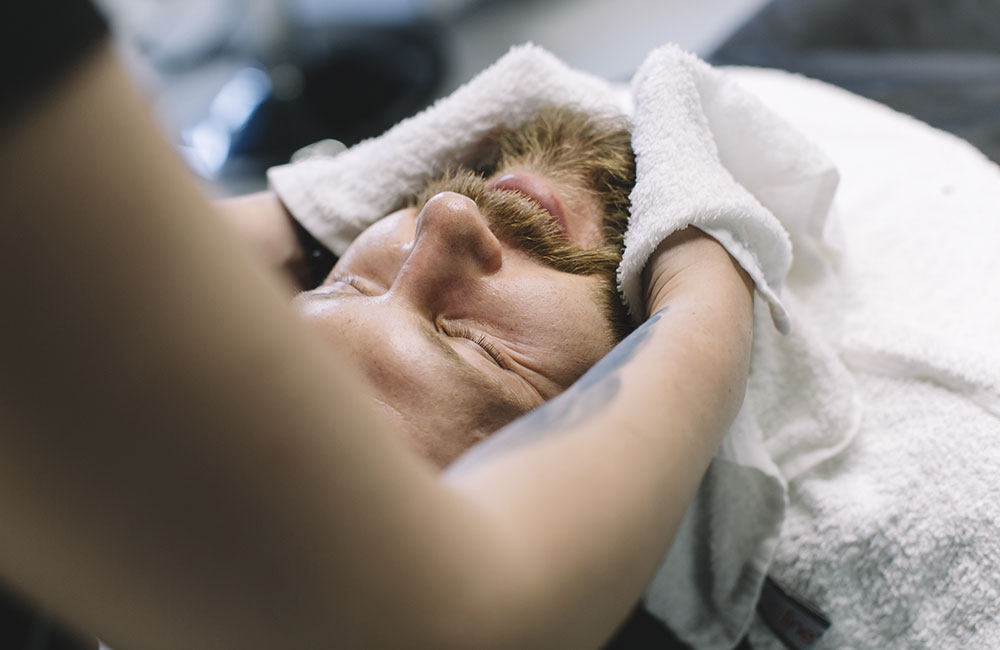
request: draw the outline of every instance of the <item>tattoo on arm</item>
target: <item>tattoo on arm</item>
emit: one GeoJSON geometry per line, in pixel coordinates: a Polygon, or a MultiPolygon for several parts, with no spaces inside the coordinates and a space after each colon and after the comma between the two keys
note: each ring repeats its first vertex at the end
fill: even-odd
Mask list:
{"type": "Polygon", "coordinates": [[[563,393],[505,427],[461,457],[449,470],[465,469],[500,453],[504,453],[543,436],[557,434],[578,425],[604,409],[615,400],[621,389],[620,369],[632,360],[645,345],[661,316],[670,306],[660,310],[634,331],[563,393]]]}

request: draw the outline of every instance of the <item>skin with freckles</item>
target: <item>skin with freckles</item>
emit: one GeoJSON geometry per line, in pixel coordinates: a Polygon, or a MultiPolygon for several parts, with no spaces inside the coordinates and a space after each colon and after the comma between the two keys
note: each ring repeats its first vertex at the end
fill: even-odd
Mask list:
{"type": "Polygon", "coordinates": [[[385,409],[417,451],[442,467],[475,442],[563,391],[615,344],[593,294],[599,290],[599,278],[555,271],[492,235],[473,200],[456,193],[440,193],[419,210],[406,209],[390,215],[366,230],[343,256],[324,285],[295,299],[305,317],[364,371],[377,404],[385,409]]]}
{"type": "MultiPolygon", "coordinates": [[[[158,132],[106,46],[0,137],[0,209],[10,233],[0,239],[0,303],[11,306],[0,320],[0,356],[4,361],[0,407],[0,579],[81,633],[98,634],[116,648],[313,648],[334,645],[369,648],[594,648],[620,622],[655,570],[744,394],[752,339],[752,294],[724,249],[704,236],[664,242],[648,266],[647,307],[671,307],[565,394],[518,423],[514,448],[494,449],[511,437],[495,435],[436,478],[423,461],[402,449],[356,385],[357,379],[288,313],[281,291],[218,221],[158,132]],[[52,151],[101,151],[101,165],[52,151]]],[[[326,288],[360,291],[352,300],[383,301],[419,324],[429,345],[428,326],[477,344],[491,361],[505,358],[462,320],[515,329],[538,326],[495,311],[503,272],[516,270],[522,254],[542,269],[607,283],[582,271],[604,257],[600,250],[579,251],[513,204],[537,203],[521,192],[462,184],[461,189],[421,205],[389,286],[370,288],[348,275],[326,288]],[[433,292],[406,282],[416,272],[435,283],[433,292]],[[452,273],[436,271],[435,247],[452,273]]],[[[401,394],[411,382],[439,392],[420,401],[456,399],[462,385],[428,379],[426,358],[391,371],[392,358],[353,347],[382,386],[379,399],[418,427],[401,394]]],[[[348,309],[340,319],[360,342],[376,322],[348,309]]],[[[605,209],[628,193],[599,190],[607,174],[585,175],[605,209]]],[[[570,292],[517,284],[521,296],[537,291],[543,305],[570,292]]],[[[389,330],[375,345],[399,355],[410,349],[389,330]]],[[[577,351],[576,331],[561,323],[559,343],[577,351]]],[[[523,163],[549,179],[551,169],[526,158],[523,163]]],[[[593,147],[568,147],[597,160],[593,147]]]]}

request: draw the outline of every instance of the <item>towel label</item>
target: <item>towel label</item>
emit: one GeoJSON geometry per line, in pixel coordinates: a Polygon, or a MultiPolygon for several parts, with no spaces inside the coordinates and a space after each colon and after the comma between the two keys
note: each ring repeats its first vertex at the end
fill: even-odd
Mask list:
{"type": "Polygon", "coordinates": [[[791,650],[810,650],[814,647],[831,624],[827,616],[815,606],[801,599],[791,596],[787,590],[769,576],[765,580],[757,608],[757,612],[785,646],[791,650]]]}

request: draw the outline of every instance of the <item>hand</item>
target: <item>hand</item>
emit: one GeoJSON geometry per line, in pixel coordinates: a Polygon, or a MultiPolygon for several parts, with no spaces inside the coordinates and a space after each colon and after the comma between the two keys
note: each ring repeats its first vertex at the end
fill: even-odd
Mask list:
{"type": "Polygon", "coordinates": [[[242,240],[249,244],[267,266],[283,275],[297,289],[305,289],[309,279],[309,272],[301,243],[296,234],[293,218],[274,192],[265,191],[249,195],[220,200],[215,203],[224,220],[237,230],[242,240]]]}

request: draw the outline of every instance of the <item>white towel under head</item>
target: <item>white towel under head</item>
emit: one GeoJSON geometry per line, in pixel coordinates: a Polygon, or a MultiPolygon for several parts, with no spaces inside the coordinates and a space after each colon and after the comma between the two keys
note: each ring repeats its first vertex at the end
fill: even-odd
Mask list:
{"type": "Polygon", "coordinates": [[[601,79],[570,69],[540,47],[519,46],[467,84],[419,114],[334,158],[310,160],[269,170],[269,180],[297,220],[339,255],[366,226],[385,215],[449,166],[473,159],[478,144],[492,127],[522,124],[544,105],[566,105],[597,113],[631,114],[638,179],[632,195],[632,214],[618,280],[632,314],[642,314],[640,275],[648,256],[667,235],[692,224],[720,241],[755,281],[758,294],[753,362],[747,400],[711,466],[671,548],[647,593],[646,605],[684,641],[699,648],[732,648],[749,628],[760,587],[769,566],[786,509],[786,479],[836,454],[849,441],[857,421],[852,385],[842,365],[808,321],[783,338],[767,322],[788,333],[790,309],[782,301],[782,287],[790,273],[808,287],[830,283],[826,217],[838,176],[829,161],[809,142],[723,74],[671,45],[652,52],[632,80],[631,97],[601,79]]]}
{"type": "Polygon", "coordinates": [[[523,46],[514,49],[467,84],[415,116],[401,122],[382,135],[358,144],[343,154],[330,158],[316,158],[268,170],[268,179],[296,219],[339,256],[363,229],[399,206],[402,200],[421,191],[428,181],[439,176],[450,167],[475,159],[478,148],[492,128],[518,126],[547,105],[569,105],[600,114],[622,114],[626,100],[605,81],[570,69],[539,47],[523,46]]]}
{"type": "MultiPolygon", "coordinates": [[[[790,481],[790,504],[769,574],[798,595],[816,604],[834,620],[819,648],[1000,648],[1000,472],[1000,258],[996,253],[1000,235],[1000,169],[967,142],[876,103],[824,83],[773,70],[739,69],[728,72],[821,146],[835,162],[842,178],[835,206],[844,251],[836,269],[841,293],[801,289],[794,264],[783,294],[797,325],[814,317],[854,378],[863,412],[858,432],[848,450],[790,481]]],[[[771,630],[757,622],[749,637],[755,650],[784,650],[771,630]]]]}

